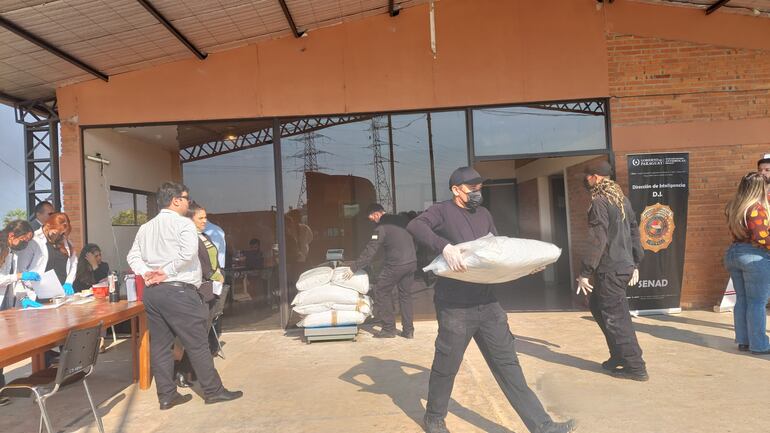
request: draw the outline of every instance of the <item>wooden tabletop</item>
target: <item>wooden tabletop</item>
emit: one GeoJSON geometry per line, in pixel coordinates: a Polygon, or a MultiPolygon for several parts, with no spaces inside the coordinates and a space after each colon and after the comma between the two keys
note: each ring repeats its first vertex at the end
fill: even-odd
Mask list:
{"type": "Polygon", "coordinates": [[[68,304],[56,309],[38,310],[33,309],[0,311],[0,367],[9,365],[27,357],[34,352],[54,346],[63,342],[71,329],[94,326],[103,320],[105,328],[124,321],[145,312],[142,302],[133,302],[121,301],[113,304],[104,299],[97,299],[93,302],[81,305],[74,305],[68,304]]]}

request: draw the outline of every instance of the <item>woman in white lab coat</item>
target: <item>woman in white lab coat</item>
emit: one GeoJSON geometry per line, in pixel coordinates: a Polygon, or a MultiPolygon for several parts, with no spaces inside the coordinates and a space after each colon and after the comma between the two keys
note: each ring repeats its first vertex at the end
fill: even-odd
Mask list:
{"type": "Polygon", "coordinates": [[[50,270],[54,271],[64,289],[66,296],[74,293],[73,285],[77,272],[78,257],[69,238],[71,231],[70,221],[66,213],[53,213],[41,229],[35,233],[34,240],[40,248],[40,256],[33,268],[41,274],[50,270]]]}
{"type": "MultiPolygon", "coordinates": [[[[10,221],[0,233],[0,310],[13,308],[15,301],[14,285],[19,281],[30,281],[39,280],[40,276],[35,272],[22,272],[23,270],[18,268],[17,252],[25,249],[27,245],[33,238],[33,230],[31,226],[27,221],[22,220],[10,221]]],[[[3,374],[2,368],[0,368],[0,387],[5,386],[5,380],[3,374]]],[[[9,403],[9,399],[4,397],[0,397],[0,407],[9,403]]]]}
{"type": "Polygon", "coordinates": [[[0,310],[12,308],[15,306],[15,302],[14,285],[19,281],[33,281],[41,279],[37,272],[25,272],[29,270],[19,267],[18,253],[26,248],[28,244],[33,238],[33,231],[31,225],[26,221],[22,220],[10,221],[0,233],[0,310]]]}

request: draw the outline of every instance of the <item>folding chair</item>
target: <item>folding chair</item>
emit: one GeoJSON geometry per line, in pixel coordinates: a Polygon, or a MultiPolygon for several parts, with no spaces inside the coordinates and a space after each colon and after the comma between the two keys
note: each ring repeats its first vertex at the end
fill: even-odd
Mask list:
{"type": "Polygon", "coordinates": [[[37,402],[41,412],[39,428],[40,433],[45,423],[47,433],[54,433],[46,405],[46,400],[57,393],[61,387],[82,381],[89,402],[100,432],[104,433],[103,424],[96,410],[86,379],[93,372],[98,354],[102,323],[101,321],[98,326],[70,331],[60,354],[58,367],[51,367],[33,374],[24,378],[16,379],[0,389],[0,396],[21,397],[34,397],[37,402]]]}
{"type": "Polygon", "coordinates": [[[230,285],[224,283],[222,291],[210,314],[211,320],[211,331],[215,339],[218,350],[214,355],[219,356],[223,359],[226,359],[220,339],[220,337],[216,330],[217,319],[220,319],[224,311],[226,300],[230,292],[230,285]]]}

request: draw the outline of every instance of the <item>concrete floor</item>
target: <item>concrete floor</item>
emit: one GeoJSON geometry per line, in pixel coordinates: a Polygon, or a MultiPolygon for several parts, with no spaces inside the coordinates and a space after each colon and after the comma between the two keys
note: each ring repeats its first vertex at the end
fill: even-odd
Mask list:
{"type": "MultiPolygon", "coordinates": [[[[91,382],[107,432],[315,432],[420,432],[436,328],[435,322],[417,322],[415,340],[376,340],[363,330],[357,342],[301,343],[297,334],[274,331],[225,334],[227,359],[216,362],[227,388],[244,390],[246,396],[238,401],[206,407],[200,398],[166,412],[159,412],[154,390],[143,392],[130,383],[130,354],[120,342],[101,357],[91,382]]],[[[602,335],[586,312],[509,314],[509,320],[527,379],[554,418],[575,417],[582,433],[673,433],[700,432],[765,433],[770,431],[770,361],[770,357],[739,353],[732,340],[732,315],[697,311],[675,315],[634,319],[652,380],[642,383],[616,379],[602,373],[599,363],[608,357],[602,335]]],[[[447,425],[454,432],[522,432],[527,431],[500,391],[476,347],[472,342],[456,382],[447,425]]],[[[83,433],[97,431],[81,386],[74,386],[49,401],[56,430],[83,433]]],[[[30,401],[14,400],[11,405],[0,408],[0,433],[25,433],[37,431],[38,411],[30,401]]],[[[28,371],[28,364],[5,369],[8,380],[28,371]]]]}

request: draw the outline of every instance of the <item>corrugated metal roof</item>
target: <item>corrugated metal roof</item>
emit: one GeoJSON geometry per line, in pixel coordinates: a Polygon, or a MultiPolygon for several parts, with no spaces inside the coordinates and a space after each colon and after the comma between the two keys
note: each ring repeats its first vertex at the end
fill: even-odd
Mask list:
{"type": "MultiPolygon", "coordinates": [[[[135,0],[0,0],[0,16],[103,73],[113,75],[180,59],[194,57],[192,53],[135,0]]],[[[261,40],[292,35],[291,30],[278,0],[150,0],[151,4],[196,47],[206,53],[221,51],[261,40]]],[[[25,100],[51,97],[59,85],[91,79],[91,75],[9,31],[0,28],[0,92],[25,100]]],[[[285,0],[299,31],[309,30],[388,11],[388,0],[285,0]]],[[[396,5],[405,8],[428,0],[396,0],[396,5]]]]}
{"type": "MultiPolygon", "coordinates": [[[[135,0],[0,0],[0,16],[107,75],[113,75],[194,56],[191,52],[135,0]]],[[[288,36],[292,33],[278,0],[151,0],[152,5],[197,48],[207,53],[221,51],[265,39],[288,36]]],[[[0,30],[0,92],[23,100],[51,97],[59,85],[91,79],[91,75],[9,31],[0,30]]],[[[309,30],[371,15],[387,13],[388,0],[285,0],[299,31],[309,30]]],[[[770,0],[731,0],[718,13],[751,13],[756,9],[766,14],[770,12],[770,0]]],[[[705,8],[717,0],[636,0],[645,2],[677,6],[705,8]]],[[[428,0],[395,0],[402,9],[428,0]]]]}

